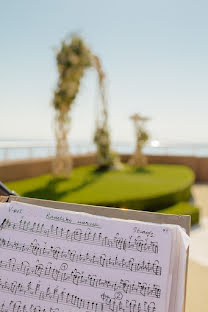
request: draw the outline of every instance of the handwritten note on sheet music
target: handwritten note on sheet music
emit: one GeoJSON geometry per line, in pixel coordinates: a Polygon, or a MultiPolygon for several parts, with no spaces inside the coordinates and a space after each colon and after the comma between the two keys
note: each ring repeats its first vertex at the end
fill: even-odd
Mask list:
{"type": "Polygon", "coordinates": [[[82,213],[67,212],[14,202],[0,205],[0,312],[75,312],[79,311],[108,312],[166,312],[167,283],[170,278],[169,273],[169,268],[171,248],[171,232],[167,226],[141,222],[120,220],[94,216],[82,213]]]}

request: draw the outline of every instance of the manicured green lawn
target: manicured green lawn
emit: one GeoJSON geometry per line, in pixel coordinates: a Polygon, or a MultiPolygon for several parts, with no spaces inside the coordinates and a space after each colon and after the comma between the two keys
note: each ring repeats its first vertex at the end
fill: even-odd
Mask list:
{"type": "Polygon", "coordinates": [[[28,179],[6,183],[9,188],[16,191],[21,196],[38,198],[62,201],[74,203],[79,203],[128,208],[133,209],[152,211],[158,211],[170,214],[190,214],[192,217],[192,224],[198,223],[199,219],[199,209],[196,207],[186,202],[190,197],[190,188],[194,181],[194,174],[192,170],[184,166],[172,165],[148,165],[142,170],[135,170],[127,166],[121,171],[97,172],[94,166],[90,166],[80,167],[73,170],[72,177],[68,179],[60,178],[54,178],[50,175],[44,175],[28,179]]]}
{"type": "Polygon", "coordinates": [[[180,201],[186,201],[190,195],[190,187],[194,180],[194,173],[188,168],[183,166],[173,165],[148,165],[144,170],[134,170],[127,165],[123,171],[96,172],[94,166],[90,166],[80,167],[73,170],[72,178],[68,179],[54,178],[50,175],[45,175],[24,180],[7,183],[7,187],[14,190],[22,196],[56,200],[70,202],[110,206],[131,208],[132,209],[138,209],[157,210],[168,206],[180,201]]]}

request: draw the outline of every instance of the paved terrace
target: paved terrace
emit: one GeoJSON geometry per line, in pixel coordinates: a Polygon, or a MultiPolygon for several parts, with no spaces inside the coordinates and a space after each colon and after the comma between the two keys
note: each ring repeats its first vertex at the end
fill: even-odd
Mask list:
{"type": "Polygon", "coordinates": [[[200,225],[191,230],[191,237],[190,256],[188,276],[187,295],[186,312],[208,312],[208,184],[194,184],[192,191],[196,205],[200,206],[200,220],[201,218],[200,225]]]}

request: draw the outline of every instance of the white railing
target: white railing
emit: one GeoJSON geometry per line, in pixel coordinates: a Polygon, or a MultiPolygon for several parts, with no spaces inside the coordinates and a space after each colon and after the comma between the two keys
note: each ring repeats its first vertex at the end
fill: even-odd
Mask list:
{"type": "MultiPolygon", "coordinates": [[[[51,143],[52,144],[24,144],[0,144],[0,161],[12,160],[23,159],[27,159],[43,157],[49,157],[55,155],[55,145],[51,143]]],[[[174,145],[146,146],[144,149],[144,153],[148,154],[157,155],[168,155],[189,156],[204,157],[208,157],[208,145],[204,144],[198,145],[183,144],[174,145]]],[[[74,143],[70,145],[70,150],[72,154],[84,154],[88,153],[95,152],[95,146],[90,143],[74,143]]],[[[134,149],[133,144],[123,143],[114,143],[111,148],[119,153],[132,153],[134,149]]]]}
{"type": "MultiPolygon", "coordinates": [[[[51,144],[43,145],[44,144],[20,145],[5,145],[1,144],[0,147],[0,161],[14,160],[21,159],[42,158],[53,156],[55,155],[55,149],[56,151],[55,145],[51,144]]],[[[73,154],[85,154],[91,152],[95,152],[95,148],[93,145],[73,144],[72,144],[70,148],[70,152],[73,154]]]]}

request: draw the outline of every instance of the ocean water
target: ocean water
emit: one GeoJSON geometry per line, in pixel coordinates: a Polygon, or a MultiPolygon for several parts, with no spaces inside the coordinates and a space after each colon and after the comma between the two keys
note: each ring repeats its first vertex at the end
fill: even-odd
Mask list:
{"type": "MultiPolygon", "coordinates": [[[[16,140],[0,139],[0,161],[9,160],[27,159],[32,158],[54,156],[55,154],[55,142],[51,140],[16,140]]],[[[150,145],[145,146],[144,151],[145,154],[160,155],[168,155],[189,156],[204,157],[208,157],[208,144],[194,144],[186,143],[162,144],[157,141],[152,141],[150,145]]],[[[91,142],[70,142],[70,152],[73,154],[83,154],[91,152],[95,152],[96,148],[91,142]]],[[[134,150],[134,144],[123,142],[114,142],[111,148],[119,153],[132,153],[134,150]]]]}

